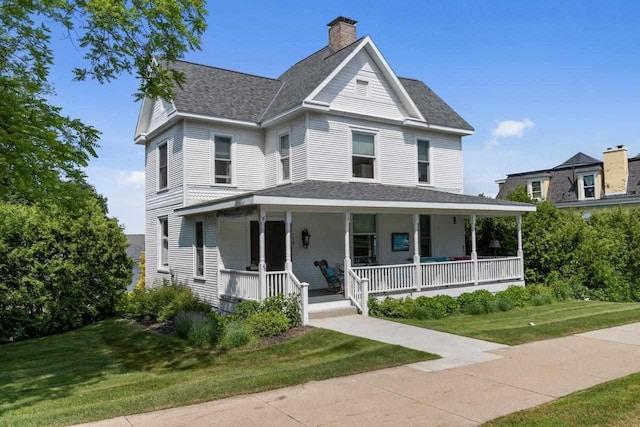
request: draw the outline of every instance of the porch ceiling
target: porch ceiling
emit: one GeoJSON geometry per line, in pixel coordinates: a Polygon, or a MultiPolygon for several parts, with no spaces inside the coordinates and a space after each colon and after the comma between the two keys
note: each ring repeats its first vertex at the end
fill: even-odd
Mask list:
{"type": "Polygon", "coordinates": [[[265,207],[282,207],[286,208],[342,211],[356,209],[405,211],[426,210],[447,213],[497,215],[512,215],[536,210],[535,205],[446,192],[417,186],[400,186],[375,183],[349,182],[305,181],[297,183],[283,185],[228,198],[224,198],[178,209],[174,211],[181,216],[185,216],[258,205],[265,207]]]}

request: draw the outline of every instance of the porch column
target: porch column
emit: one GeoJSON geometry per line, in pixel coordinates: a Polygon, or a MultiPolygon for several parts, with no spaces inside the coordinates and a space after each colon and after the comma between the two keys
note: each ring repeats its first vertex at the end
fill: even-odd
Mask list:
{"type": "Polygon", "coordinates": [[[476,215],[472,213],[471,218],[471,240],[472,246],[471,257],[473,264],[474,285],[478,285],[478,281],[479,277],[477,256],[476,237],[476,215]]]}
{"type": "Polygon", "coordinates": [[[420,213],[413,213],[413,235],[414,249],[413,262],[415,266],[415,283],[416,291],[420,291],[422,286],[422,278],[420,250],[420,241],[419,243],[420,235],[420,213]]]}
{"type": "Polygon", "coordinates": [[[519,259],[520,273],[523,280],[524,278],[524,264],[523,260],[522,237],[522,215],[518,213],[517,218],[517,233],[518,243],[517,256],[519,259]]]}
{"type": "Polygon", "coordinates": [[[265,241],[265,234],[266,214],[261,207],[259,213],[259,278],[260,292],[259,296],[261,301],[265,299],[267,294],[266,271],[265,241]]]}
{"type": "Polygon", "coordinates": [[[292,215],[291,211],[286,211],[285,216],[285,244],[286,248],[285,259],[285,271],[291,272],[292,270],[291,242],[291,229],[292,215]]]}
{"type": "Polygon", "coordinates": [[[343,262],[344,270],[344,293],[345,299],[349,299],[349,286],[348,286],[350,279],[349,275],[349,271],[351,267],[350,246],[350,236],[351,216],[351,212],[345,212],[345,222],[344,245],[345,252],[344,255],[344,264],[343,262]]]}

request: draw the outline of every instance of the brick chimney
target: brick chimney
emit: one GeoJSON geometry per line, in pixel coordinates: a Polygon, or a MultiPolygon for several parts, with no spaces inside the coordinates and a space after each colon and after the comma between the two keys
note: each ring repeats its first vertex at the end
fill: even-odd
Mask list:
{"type": "Polygon", "coordinates": [[[625,194],[627,190],[628,170],[628,161],[627,150],[624,145],[619,145],[614,148],[608,148],[603,153],[604,181],[604,189],[605,195],[625,194]]]}
{"type": "Polygon", "coordinates": [[[329,27],[329,46],[336,51],[340,50],[356,41],[356,21],[347,17],[339,16],[327,24],[329,27]]]}

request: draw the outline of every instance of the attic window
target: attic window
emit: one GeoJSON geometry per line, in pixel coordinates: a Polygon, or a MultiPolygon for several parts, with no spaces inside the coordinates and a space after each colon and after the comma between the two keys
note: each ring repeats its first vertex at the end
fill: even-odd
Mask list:
{"type": "Polygon", "coordinates": [[[368,97],[369,95],[369,82],[365,80],[356,79],[356,95],[364,97],[368,97]]]}

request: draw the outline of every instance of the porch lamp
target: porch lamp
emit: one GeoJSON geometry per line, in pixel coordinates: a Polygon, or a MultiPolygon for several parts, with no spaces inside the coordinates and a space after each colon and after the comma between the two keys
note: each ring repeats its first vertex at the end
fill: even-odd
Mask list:
{"type": "Polygon", "coordinates": [[[489,248],[492,248],[494,252],[494,257],[497,256],[497,248],[498,250],[501,246],[499,240],[493,239],[495,240],[491,240],[489,244],[489,248]]]}
{"type": "Polygon", "coordinates": [[[310,236],[311,236],[307,228],[306,228],[302,230],[302,244],[304,249],[308,248],[310,240],[310,236]]]}

